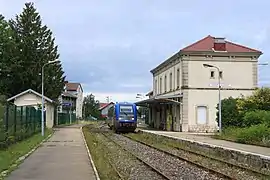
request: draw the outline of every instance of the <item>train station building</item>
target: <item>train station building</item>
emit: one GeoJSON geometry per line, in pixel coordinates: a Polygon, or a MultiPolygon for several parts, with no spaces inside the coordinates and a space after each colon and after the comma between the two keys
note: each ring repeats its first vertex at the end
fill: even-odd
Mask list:
{"type": "Polygon", "coordinates": [[[257,74],[258,59],[263,52],[248,47],[225,40],[225,38],[217,38],[210,35],[184,48],[163,62],[155,68],[151,70],[153,77],[153,91],[147,94],[150,98],[136,103],[139,106],[144,106],[149,108],[149,124],[157,129],[172,131],[195,132],[212,132],[218,129],[216,118],[217,106],[219,98],[218,94],[219,90],[219,81],[220,79],[221,99],[232,97],[237,97],[251,95],[253,91],[257,86],[257,74]]]}

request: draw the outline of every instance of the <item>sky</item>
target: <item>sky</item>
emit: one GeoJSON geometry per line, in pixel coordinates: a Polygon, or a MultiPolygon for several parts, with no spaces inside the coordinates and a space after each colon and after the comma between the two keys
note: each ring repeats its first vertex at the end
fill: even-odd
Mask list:
{"type": "MultiPolygon", "coordinates": [[[[60,58],[68,81],[81,83],[84,90],[84,96],[92,92],[99,101],[104,101],[107,95],[113,101],[136,101],[136,94],[141,93],[145,94],[152,89],[152,77],[150,70],[184,47],[208,35],[223,37],[230,41],[260,50],[264,53],[260,58],[260,62],[270,62],[270,48],[269,44],[270,36],[270,16],[269,11],[270,1],[264,0],[253,1],[249,0],[233,0],[219,1],[209,0],[205,1],[199,0],[182,1],[178,0],[81,0],[74,1],[67,0],[33,0],[38,11],[41,15],[43,22],[51,29],[59,47],[60,58]]],[[[0,0],[0,13],[9,19],[21,12],[26,1],[22,0],[0,0]]],[[[269,86],[269,66],[260,66],[259,71],[259,86],[269,86]]]]}

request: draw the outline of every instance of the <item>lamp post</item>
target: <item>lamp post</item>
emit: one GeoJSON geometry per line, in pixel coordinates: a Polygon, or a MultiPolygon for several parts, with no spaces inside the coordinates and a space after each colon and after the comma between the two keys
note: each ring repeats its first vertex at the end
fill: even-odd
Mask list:
{"type": "Polygon", "coordinates": [[[219,67],[212,65],[208,64],[204,64],[202,65],[206,68],[216,68],[218,72],[218,93],[219,109],[218,107],[219,111],[219,131],[221,135],[222,129],[222,125],[221,110],[221,88],[220,79],[221,81],[220,72],[221,72],[219,68],[219,67]]]}
{"type": "Polygon", "coordinates": [[[53,61],[49,61],[49,62],[44,64],[42,67],[42,75],[41,73],[42,77],[42,110],[41,117],[42,115],[41,119],[42,117],[41,124],[41,133],[43,137],[44,135],[44,67],[47,65],[52,64],[60,61],[57,59],[53,61]]]}
{"type": "MultiPolygon", "coordinates": [[[[143,116],[142,120],[145,124],[145,114],[144,107],[142,107],[142,116],[143,116]]],[[[137,98],[141,100],[143,100],[143,95],[141,94],[137,94],[136,98],[137,98]]]]}
{"type": "Polygon", "coordinates": [[[266,63],[258,63],[258,65],[267,66],[268,64],[268,62],[264,62],[266,63]]]}

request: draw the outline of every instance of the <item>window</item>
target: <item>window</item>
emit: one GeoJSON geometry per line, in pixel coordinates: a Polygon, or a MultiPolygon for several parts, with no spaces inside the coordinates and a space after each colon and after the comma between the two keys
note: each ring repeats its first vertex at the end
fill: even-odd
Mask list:
{"type": "Polygon", "coordinates": [[[210,78],[214,78],[214,71],[211,71],[210,74],[210,78]]]}
{"type": "Polygon", "coordinates": [[[164,91],[167,92],[167,87],[166,89],[167,81],[167,76],[165,74],[164,83],[164,91]]]}
{"type": "Polygon", "coordinates": [[[219,73],[219,76],[222,80],[223,76],[223,72],[221,70],[219,73]]]}
{"type": "Polygon", "coordinates": [[[170,91],[173,89],[172,84],[172,73],[170,73],[170,91]]]}
{"type": "Polygon", "coordinates": [[[124,106],[120,106],[120,114],[133,113],[133,107],[132,106],[122,105],[124,106]]]}
{"type": "Polygon", "coordinates": [[[181,70],[177,69],[177,88],[179,88],[180,84],[180,71],[181,70]]]}
{"type": "Polygon", "coordinates": [[[162,92],[162,78],[160,78],[160,85],[159,94],[163,93],[162,92]]]}

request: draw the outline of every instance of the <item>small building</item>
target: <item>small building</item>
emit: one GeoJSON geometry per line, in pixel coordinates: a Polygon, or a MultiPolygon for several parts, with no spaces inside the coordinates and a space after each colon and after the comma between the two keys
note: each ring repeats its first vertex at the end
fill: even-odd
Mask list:
{"type": "MultiPolygon", "coordinates": [[[[31,89],[26,90],[6,100],[10,102],[13,101],[13,103],[17,106],[32,106],[36,108],[41,107],[42,103],[42,95],[39,93],[31,89]]],[[[45,105],[44,109],[46,112],[46,125],[48,128],[52,128],[54,125],[54,109],[53,100],[45,96],[44,97],[44,105],[45,105]]]]}
{"type": "Polygon", "coordinates": [[[263,52],[225,40],[225,38],[217,38],[210,35],[184,48],[163,62],[151,71],[153,78],[153,95],[149,94],[149,99],[135,103],[138,105],[147,106],[150,108],[150,123],[156,128],[170,131],[199,132],[212,132],[217,130],[216,114],[217,110],[219,86],[221,87],[221,99],[227,98],[231,96],[236,98],[242,95],[246,96],[251,95],[253,91],[257,86],[257,67],[258,59],[263,52]],[[219,78],[221,83],[219,85],[219,78]]]}
{"type": "MultiPolygon", "coordinates": [[[[75,109],[77,119],[78,118],[82,118],[83,112],[83,89],[80,83],[73,83],[66,81],[65,84],[64,91],[59,98],[60,103],[63,103],[64,101],[68,101],[73,102],[75,99],[76,103],[72,105],[75,109]]],[[[62,106],[57,110],[62,113],[63,109],[67,109],[66,103],[60,105],[62,106]]],[[[70,108],[69,106],[68,108],[70,108]]]]}
{"type": "Polygon", "coordinates": [[[72,94],[72,93],[67,92],[63,92],[59,98],[58,101],[59,99],[60,106],[58,108],[58,112],[61,113],[70,113],[68,112],[76,113],[76,106],[77,96],[72,94]]]}
{"type": "Polygon", "coordinates": [[[100,104],[99,111],[101,111],[102,118],[103,117],[105,117],[103,118],[108,117],[108,113],[109,109],[115,104],[112,102],[108,103],[100,103],[99,106],[100,104]]]}

